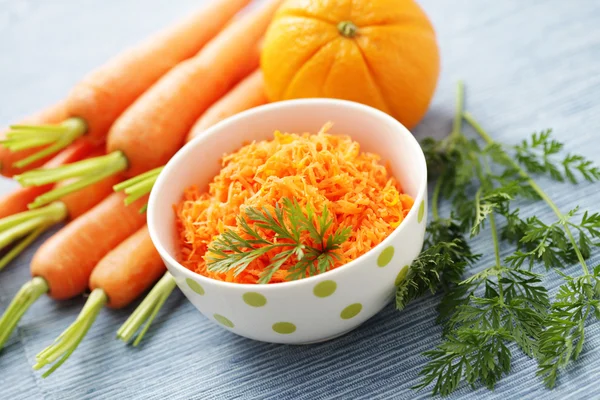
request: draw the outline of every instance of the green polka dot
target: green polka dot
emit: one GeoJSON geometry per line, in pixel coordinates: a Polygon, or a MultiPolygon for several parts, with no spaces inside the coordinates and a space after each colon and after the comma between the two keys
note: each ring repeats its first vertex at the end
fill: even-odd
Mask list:
{"type": "Polygon", "coordinates": [[[393,257],[395,250],[393,246],[389,246],[382,251],[377,260],[377,263],[379,267],[384,267],[390,263],[393,257]]]}
{"type": "Polygon", "coordinates": [[[405,278],[408,272],[409,267],[408,266],[404,266],[400,271],[397,276],[395,280],[395,285],[398,286],[405,278]]]}
{"type": "Polygon", "coordinates": [[[250,306],[255,307],[260,307],[264,306],[267,302],[267,300],[264,295],[261,294],[256,292],[248,292],[243,295],[243,298],[244,302],[250,306]]]}
{"type": "Polygon", "coordinates": [[[424,215],[425,208],[425,204],[424,200],[423,200],[420,205],[418,212],[418,222],[421,223],[423,219],[424,215]]]}
{"type": "Polygon", "coordinates": [[[358,303],[355,303],[348,306],[342,311],[340,315],[342,319],[350,319],[354,317],[360,313],[362,309],[362,304],[358,303]]]}
{"type": "Polygon", "coordinates": [[[296,327],[293,323],[287,322],[280,322],[273,324],[272,328],[272,330],[280,334],[290,334],[296,331],[296,327]]]}
{"type": "Polygon", "coordinates": [[[200,284],[193,280],[189,278],[187,278],[186,281],[187,285],[196,293],[200,295],[204,295],[205,293],[204,289],[203,288],[200,284]]]}
{"type": "Polygon", "coordinates": [[[336,291],[337,285],[335,281],[330,280],[326,280],[326,281],[321,282],[314,287],[313,292],[315,296],[322,298],[327,297],[331,295],[336,291]]]}
{"type": "Polygon", "coordinates": [[[234,326],[234,324],[227,318],[219,314],[214,314],[214,316],[215,320],[226,327],[231,328],[235,327],[234,326]]]}

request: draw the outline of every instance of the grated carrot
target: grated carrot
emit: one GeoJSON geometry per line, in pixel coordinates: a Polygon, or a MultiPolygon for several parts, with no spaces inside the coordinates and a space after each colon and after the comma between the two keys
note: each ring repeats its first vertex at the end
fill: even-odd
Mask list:
{"type": "MultiPolygon", "coordinates": [[[[223,157],[221,171],[210,184],[207,193],[194,185],[186,190],[180,203],[175,206],[180,246],[179,260],[186,268],[213,279],[239,283],[257,283],[259,275],[275,254],[269,253],[253,262],[236,277],[232,272],[218,273],[208,270],[205,258],[208,247],[215,238],[227,229],[239,230],[237,216],[242,214],[245,207],[266,208],[271,209],[285,197],[295,198],[301,206],[311,205],[316,211],[328,207],[334,220],[331,230],[351,225],[352,234],[339,251],[340,259],[333,267],[338,267],[360,256],[384,240],[403,220],[415,202],[409,195],[403,193],[399,184],[387,168],[380,163],[380,157],[376,154],[361,152],[359,144],[347,136],[338,136],[327,133],[329,123],[317,134],[294,134],[275,132],[273,140],[250,143],[239,150],[223,157]]],[[[286,282],[286,271],[296,260],[289,260],[273,277],[269,283],[286,282]]],[[[273,239],[274,233],[257,229],[266,239],[273,239]]],[[[308,236],[302,240],[310,241],[308,236]]],[[[258,228],[248,221],[253,228],[258,228]]]]}

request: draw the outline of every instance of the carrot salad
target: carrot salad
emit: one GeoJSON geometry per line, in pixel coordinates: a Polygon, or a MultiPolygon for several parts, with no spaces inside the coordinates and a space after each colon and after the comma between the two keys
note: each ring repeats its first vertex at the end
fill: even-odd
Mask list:
{"type": "MultiPolygon", "coordinates": [[[[180,246],[180,262],[189,269],[207,277],[228,282],[245,283],[257,283],[260,274],[277,253],[270,252],[258,258],[236,276],[232,270],[225,272],[209,271],[207,264],[207,249],[215,239],[227,229],[241,232],[238,219],[240,215],[264,238],[274,241],[274,232],[261,229],[243,214],[246,207],[271,210],[285,198],[295,199],[301,206],[310,207],[318,213],[326,206],[333,221],[330,231],[351,226],[351,235],[337,251],[338,257],[333,268],[347,263],[363,254],[384,240],[403,220],[413,205],[413,199],[403,192],[399,184],[376,154],[361,152],[359,144],[349,137],[329,134],[327,125],[317,134],[294,134],[275,132],[273,140],[254,142],[223,158],[221,171],[209,185],[208,193],[194,186],[187,189],[181,202],[175,206],[180,246]]],[[[293,256],[271,277],[269,284],[288,281],[287,271],[296,261],[293,256]]],[[[304,240],[311,242],[307,233],[304,240]]]]}

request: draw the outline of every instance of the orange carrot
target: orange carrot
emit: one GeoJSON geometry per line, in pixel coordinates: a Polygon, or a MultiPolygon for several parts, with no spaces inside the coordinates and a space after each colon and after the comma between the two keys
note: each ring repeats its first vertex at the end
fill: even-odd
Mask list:
{"type": "MultiPolygon", "coordinates": [[[[194,57],[181,63],[163,77],[147,91],[114,123],[109,131],[106,156],[93,160],[85,161],[56,169],[51,173],[32,171],[15,177],[23,186],[38,185],[59,181],[69,177],[80,177],[79,186],[91,183],[101,174],[113,174],[122,173],[129,178],[165,164],[185,141],[185,137],[194,123],[207,108],[220,98],[235,84],[258,66],[259,58],[259,43],[275,12],[282,0],[269,0],[258,9],[245,14],[229,25],[194,57]]],[[[60,198],[60,193],[51,191],[35,199],[32,205],[38,207],[60,198]]],[[[141,195],[147,193],[152,186],[145,176],[135,180],[142,186],[141,195]]],[[[150,174],[155,179],[156,170],[150,174]]]]}
{"type": "MultiPolygon", "coordinates": [[[[53,185],[48,183],[48,185],[20,188],[0,198],[0,219],[27,210],[27,204],[34,200],[38,196],[52,189],[53,185]]],[[[88,141],[77,141],[62,151],[50,160],[44,164],[43,168],[53,168],[80,160],[89,154],[93,147],[88,141]]]]}
{"type": "Polygon", "coordinates": [[[111,128],[108,135],[107,152],[122,151],[129,161],[126,176],[131,177],[165,164],[184,142],[185,136],[204,111],[220,98],[237,82],[258,66],[259,59],[258,44],[281,0],[270,0],[267,4],[241,17],[237,21],[226,28],[201,51],[194,57],[180,64],[168,73],[134,103],[115,123],[111,128]]]}
{"type": "MultiPolygon", "coordinates": [[[[237,85],[227,94],[208,109],[196,123],[188,135],[188,140],[192,139],[214,124],[230,116],[267,102],[263,86],[263,80],[261,72],[257,70],[237,85]]],[[[117,337],[127,343],[135,337],[133,343],[134,347],[139,344],[166,300],[170,295],[176,284],[171,274],[167,271],[159,281],[117,332],[117,337]]]]}
{"type": "Polygon", "coordinates": [[[91,136],[102,139],[110,126],[126,108],[165,73],[180,62],[194,55],[241,9],[248,4],[249,0],[214,0],[181,22],[151,37],[136,47],[126,51],[91,73],[73,89],[67,100],[70,114],[85,119],[91,136]]]}
{"type": "MultiPolygon", "coordinates": [[[[71,220],[75,219],[87,212],[103,200],[113,193],[112,187],[119,182],[118,177],[113,176],[104,179],[79,191],[71,193],[62,198],[60,202],[65,204],[68,218],[71,220]]],[[[58,187],[62,186],[59,182],[58,187]]]]}
{"type": "Polygon", "coordinates": [[[0,319],[0,349],[26,310],[44,293],[55,299],[67,299],[82,293],[86,290],[92,270],[108,252],[143,226],[146,218],[133,207],[126,207],[123,203],[124,196],[117,193],[113,194],[59,231],[41,246],[35,254],[30,266],[33,279],[24,284],[0,319]]]}
{"type": "MultiPolygon", "coordinates": [[[[42,233],[57,223],[76,218],[86,212],[100,202],[112,192],[112,188],[118,181],[118,177],[111,176],[99,181],[79,191],[66,195],[63,199],[38,210],[21,211],[0,219],[0,250],[12,245],[10,251],[0,257],[0,271],[14,259],[42,233]]],[[[37,187],[31,187],[15,192],[21,195],[19,200],[25,200],[31,194],[24,191],[29,189],[36,190],[47,190],[51,188],[37,187]]],[[[16,209],[19,204],[27,204],[23,201],[11,203],[16,209]]],[[[56,190],[62,190],[62,182],[56,185],[56,190]]],[[[92,156],[100,154],[101,149],[91,153],[92,156]]],[[[61,160],[56,160],[57,156],[47,164],[61,160]]],[[[92,145],[88,143],[80,145],[86,147],[92,145]]],[[[74,151],[74,153],[81,153],[81,151],[74,151]]]]}
{"type": "Polygon", "coordinates": [[[25,187],[26,188],[20,188],[0,198],[0,219],[22,212],[28,211],[27,204],[34,200],[38,196],[51,189],[53,185],[25,187]]]}
{"type": "Polygon", "coordinates": [[[67,299],[82,293],[87,287],[89,277],[94,267],[107,253],[144,224],[145,216],[139,213],[136,208],[123,206],[123,196],[119,194],[113,194],[82,216],[76,219],[43,244],[36,253],[31,263],[32,276],[42,276],[49,284],[49,295],[55,299],[67,299]]]}
{"type": "Polygon", "coordinates": [[[36,356],[37,363],[33,366],[36,370],[58,361],[42,376],[46,377],[58,368],[70,355],[77,347],[95,320],[101,309],[106,305],[113,308],[125,307],[134,300],[165,272],[165,267],[149,236],[148,229],[144,226],[121,243],[104,257],[95,267],[90,278],[89,285],[92,290],[84,307],[75,322],[66,329],[53,344],[49,346],[36,356]]]}
{"type": "MultiPolygon", "coordinates": [[[[192,139],[214,124],[226,118],[267,102],[263,87],[263,79],[260,70],[256,70],[233,88],[222,98],[211,106],[198,120],[188,135],[188,140],[192,139]]],[[[137,346],[141,341],[164,303],[175,287],[175,281],[169,272],[166,272],[162,278],[148,294],[127,320],[117,331],[117,337],[127,343],[136,337],[132,345],[137,346]]]]}
{"type": "Polygon", "coordinates": [[[108,306],[112,308],[121,308],[127,306],[153,284],[165,271],[165,266],[150,238],[146,225],[137,232],[131,236],[104,257],[92,272],[89,286],[91,290],[100,289],[104,291],[108,298],[108,306]]]}
{"type": "Polygon", "coordinates": [[[188,134],[187,141],[191,140],[198,135],[211,126],[229,117],[241,112],[267,103],[267,98],[264,89],[264,82],[262,74],[260,70],[256,70],[250,75],[238,84],[228,93],[218,101],[211,106],[196,122],[188,134]]]}
{"type": "MultiPolygon", "coordinates": [[[[36,153],[41,150],[41,146],[13,152],[5,147],[0,145],[0,173],[5,176],[9,177],[41,166],[52,157],[52,154],[38,160],[27,166],[22,168],[16,168],[13,164],[17,161],[23,159],[36,153]]],[[[23,119],[18,125],[28,125],[49,124],[58,123],[67,118],[68,114],[65,102],[60,102],[37,113],[23,119]]],[[[6,140],[10,129],[0,132],[0,141],[6,140]]]]}
{"type": "MultiPolygon", "coordinates": [[[[125,51],[89,74],[73,88],[66,100],[67,116],[59,120],[66,120],[59,126],[63,129],[56,132],[55,140],[45,144],[54,143],[50,146],[54,152],[84,134],[95,143],[103,142],[109,128],[121,113],[162,76],[174,66],[197,53],[211,38],[219,32],[238,11],[248,4],[250,0],[211,0],[201,9],[193,13],[184,20],[147,39],[138,45],[125,51]]],[[[43,129],[38,130],[38,135],[32,135],[35,127],[28,127],[29,134],[21,136],[21,141],[31,144],[33,136],[38,140],[47,140],[48,135],[44,135],[43,129]]],[[[24,164],[33,161],[28,159],[24,164]]],[[[18,136],[18,128],[14,133],[18,136]]]]}

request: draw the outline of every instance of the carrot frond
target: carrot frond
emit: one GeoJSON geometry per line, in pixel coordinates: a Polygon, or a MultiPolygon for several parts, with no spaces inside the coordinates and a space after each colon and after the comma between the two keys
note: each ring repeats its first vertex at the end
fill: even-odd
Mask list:
{"type": "Polygon", "coordinates": [[[4,345],[17,325],[23,315],[36,300],[43,294],[49,292],[47,281],[40,277],[35,277],[23,285],[17,293],[0,319],[0,349],[2,349],[4,345]]]}
{"type": "Polygon", "coordinates": [[[127,196],[124,204],[129,205],[144,196],[150,192],[159,175],[164,167],[159,167],[137,176],[114,186],[113,191],[118,192],[123,191],[127,196]]]}
{"type": "Polygon", "coordinates": [[[319,216],[310,205],[301,206],[296,199],[284,198],[282,207],[278,202],[272,212],[265,208],[246,207],[244,211],[248,219],[238,216],[238,224],[241,228],[241,234],[231,229],[227,229],[209,244],[206,257],[208,270],[221,273],[233,272],[236,277],[259,258],[278,248],[278,254],[271,258],[270,262],[259,276],[258,283],[263,284],[269,283],[274,274],[290,259],[296,261],[287,269],[288,279],[294,280],[323,273],[332,268],[340,257],[336,252],[350,237],[352,227],[340,228],[328,235],[333,220],[327,206],[323,207],[319,216]],[[275,233],[272,239],[266,239],[258,233],[257,228],[275,233]],[[313,243],[307,242],[305,238],[309,238],[313,243]],[[254,227],[247,221],[252,221],[254,227]]]}
{"type": "Polygon", "coordinates": [[[13,177],[23,186],[38,186],[51,183],[55,183],[69,179],[76,179],[74,182],[64,186],[58,187],[36,198],[28,207],[34,209],[58,200],[66,195],[84,188],[127,169],[128,164],[125,156],[119,150],[110,154],[73,163],[59,167],[50,169],[38,169],[26,172],[20,175],[13,177]]]}
{"type": "Polygon", "coordinates": [[[38,370],[49,364],[55,363],[41,376],[44,378],[48,377],[66,361],[75,350],[83,339],[94,322],[100,311],[108,301],[108,297],[102,289],[95,289],[91,293],[84,307],[75,321],[56,339],[54,343],[36,355],[36,363],[33,367],[34,370],[38,370]]]}
{"type": "Polygon", "coordinates": [[[140,328],[142,328],[132,345],[137,346],[141,341],[161,308],[176,286],[176,282],[171,274],[168,272],[163,276],[117,332],[117,338],[127,343],[131,341],[140,328]]]}
{"type": "Polygon", "coordinates": [[[77,139],[86,133],[87,129],[87,125],[83,119],[79,118],[70,118],[58,125],[15,125],[11,126],[2,145],[12,151],[17,151],[44,146],[49,146],[25,158],[14,163],[14,167],[22,168],[59,151],[67,147],[77,139]]]}

